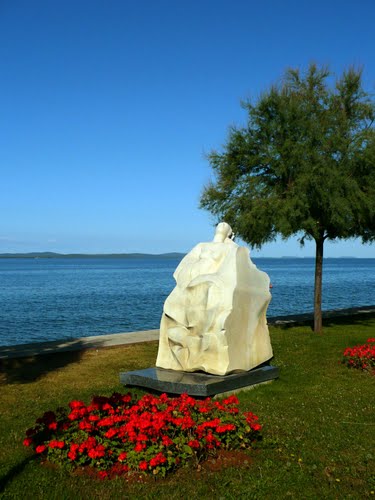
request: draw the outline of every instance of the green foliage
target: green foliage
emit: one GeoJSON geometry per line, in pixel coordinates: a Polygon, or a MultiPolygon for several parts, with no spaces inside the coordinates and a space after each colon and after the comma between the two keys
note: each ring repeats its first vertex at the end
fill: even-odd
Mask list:
{"type": "Polygon", "coordinates": [[[201,206],[232,225],[235,233],[254,247],[259,247],[266,242],[274,240],[278,233],[285,238],[298,234],[302,244],[306,238],[321,241],[339,238],[361,237],[364,242],[375,240],[375,132],[373,125],[375,114],[374,103],[362,87],[361,72],[350,68],[332,86],[328,69],[311,65],[305,75],[294,69],[287,70],[280,86],[274,86],[260,97],[256,105],[246,101],[243,105],[249,116],[246,127],[230,129],[229,136],[222,152],[213,151],[208,157],[216,179],[205,188],[201,198],[201,206]]]}

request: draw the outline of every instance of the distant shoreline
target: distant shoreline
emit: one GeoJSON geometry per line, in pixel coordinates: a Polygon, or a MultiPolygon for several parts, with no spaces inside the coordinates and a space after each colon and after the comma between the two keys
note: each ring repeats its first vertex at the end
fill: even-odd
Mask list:
{"type": "MultiPolygon", "coordinates": [[[[0,254],[0,259],[59,259],[66,258],[71,259],[78,258],[85,259],[102,258],[107,259],[111,258],[132,259],[146,258],[169,259],[182,259],[187,253],[173,252],[160,254],[138,253],[117,253],[101,254],[71,253],[67,254],[51,252],[29,252],[27,253],[4,253],[0,254]]],[[[300,259],[315,259],[315,256],[291,256],[269,257],[252,256],[253,260],[262,259],[283,259],[287,260],[300,259]]],[[[336,257],[324,257],[324,259],[375,259],[375,257],[340,256],[336,257]]]]}
{"type": "Polygon", "coordinates": [[[0,259],[19,258],[41,259],[66,258],[130,258],[128,259],[144,258],[148,257],[164,259],[173,258],[182,258],[187,254],[174,252],[161,254],[132,253],[110,254],[79,254],[81,253],[73,254],[63,254],[51,252],[31,252],[29,253],[6,253],[0,254],[0,259]]]}

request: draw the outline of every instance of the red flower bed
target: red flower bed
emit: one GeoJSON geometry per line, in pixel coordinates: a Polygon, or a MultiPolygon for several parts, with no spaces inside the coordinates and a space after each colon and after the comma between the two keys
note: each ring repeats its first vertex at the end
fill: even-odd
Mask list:
{"type": "Polygon", "coordinates": [[[375,338],[369,338],[366,344],[353,347],[349,347],[344,350],[343,356],[342,363],[348,366],[348,367],[371,371],[375,374],[375,338]]]}
{"type": "Polygon", "coordinates": [[[72,401],[69,405],[69,409],[60,408],[55,412],[47,411],[42,417],[37,419],[35,426],[27,430],[24,445],[33,447],[36,453],[47,458],[50,462],[59,463],[73,469],[78,467],[89,466],[96,469],[101,478],[124,474],[133,471],[142,471],[162,476],[190,460],[200,461],[220,449],[232,450],[242,448],[250,448],[254,442],[260,438],[261,426],[258,422],[258,417],[250,412],[241,413],[238,407],[239,401],[235,395],[220,401],[214,401],[209,398],[202,400],[197,400],[184,394],[176,398],[170,398],[164,394],[159,397],[147,394],[137,401],[130,394],[124,395],[116,393],[109,397],[95,396],[88,406],[83,401],[72,401]]]}

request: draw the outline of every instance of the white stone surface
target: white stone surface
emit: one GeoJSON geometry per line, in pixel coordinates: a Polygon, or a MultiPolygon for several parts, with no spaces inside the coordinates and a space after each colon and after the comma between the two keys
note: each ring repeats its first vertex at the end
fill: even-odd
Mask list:
{"type": "Polygon", "coordinates": [[[248,249],[239,246],[231,240],[232,230],[228,224],[220,223],[217,227],[213,242],[199,243],[181,262],[174,273],[176,286],[165,302],[160,328],[159,349],[156,363],[156,367],[191,372],[201,370],[208,373],[222,375],[238,370],[249,370],[269,360],[273,356],[266,318],[266,311],[271,298],[269,287],[270,282],[267,274],[261,271],[251,262],[248,249]]]}

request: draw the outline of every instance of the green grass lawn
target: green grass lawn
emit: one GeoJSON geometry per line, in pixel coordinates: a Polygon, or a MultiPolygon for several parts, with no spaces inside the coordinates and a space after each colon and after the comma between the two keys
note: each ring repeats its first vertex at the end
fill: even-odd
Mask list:
{"type": "Polygon", "coordinates": [[[230,498],[240,499],[263,498],[375,498],[375,376],[339,365],[344,347],[366,342],[367,338],[375,336],[375,316],[358,317],[330,321],[325,327],[323,336],[314,334],[309,326],[270,329],[275,356],[273,363],[280,368],[280,378],[273,382],[238,394],[242,410],[257,413],[263,426],[263,441],[257,449],[250,452],[248,461],[239,466],[228,466],[217,471],[203,467],[200,471],[191,467],[183,469],[165,479],[128,483],[121,478],[111,481],[101,481],[79,474],[71,475],[60,468],[42,466],[22,444],[24,433],[44,411],[65,405],[72,399],[88,400],[95,394],[109,395],[115,391],[128,392],[119,383],[119,372],[152,366],[156,362],[157,342],[82,352],[64,353],[21,360],[3,361],[1,382],[0,441],[0,495],[4,498],[62,499],[93,498],[230,498]]]}

